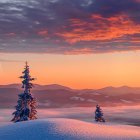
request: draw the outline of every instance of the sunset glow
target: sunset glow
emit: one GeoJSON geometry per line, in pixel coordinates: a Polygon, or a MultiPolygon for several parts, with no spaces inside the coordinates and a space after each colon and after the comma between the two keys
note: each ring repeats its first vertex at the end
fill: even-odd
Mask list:
{"type": "Polygon", "coordinates": [[[41,84],[60,84],[74,88],[99,88],[107,86],[121,86],[126,85],[136,87],[140,86],[140,65],[138,65],[140,62],[140,52],[124,52],[122,53],[110,53],[104,54],[82,55],[64,55],[42,54],[44,55],[38,54],[1,54],[0,59],[1,57],[0,69],[1,73],[0,74],[0,84],[20,83],[20,79],[18,78],[21,74],[26,59],[29,62],[32,74],[32,76],[37,78],[36,83],[41,84]],[[7,57],[6,61],[2,60],[7,57]]]}
{"type": "Polygon", "coordinates": [[[122,37],[126,35],[132,35],[138,33],[140,33],[140,24],[136,25],[129,17],[124,15],[120,16],[116,16],[107,18],[105,18],[99,15],[92,15],[90,19],[87,21],[79,19],[70,19],[70,24],[73,28],[72,30],[67,32],[61,33],[59,35],[64,37],[66,40],[67,41],[71,43],[74,43],[82,41],[95,41],[102,40],[100,41],[106,40],[110,40],[122,37]],[[95,20],[96,22],[96,23],[94,22],[95,20]]]}
{"type": "Polygon", "coordinates": [[[42,1],[33,0],[30,2],[26,0],[15,0],[11,1],[7,0],[2,0],[0,3],[1,7],[0,12],[1,21],[0,19],[0,84],[20,83],[19,75],[21,74],[25,61],[28,61],[32,71],[32,75],[37,78],[36,83],[41,84],[59,84],[75,88],[101,88],[107,86],[122,86],[124,85],[136,87],[140,87],[140,10],[140,0],[116,1],[118,0],[48,0],[41,2],[42,1]]]}

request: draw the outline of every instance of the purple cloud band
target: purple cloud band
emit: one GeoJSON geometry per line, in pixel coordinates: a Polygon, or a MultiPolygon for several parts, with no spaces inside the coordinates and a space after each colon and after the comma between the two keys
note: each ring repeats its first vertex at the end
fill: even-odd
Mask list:
{"type": "Polygon", "coordinates": [[[98,53],[102,53],[119,51],[140,50],[140,0],[120,0],[122,1],[114,0],[52,0],[30,0],[32,1],[24,0],[15,0],[11,1],[7,0],[2,0],[0,3],[0,52],[7,52],[14,53],[18,52],[27,53],[25,52],[34,53],[46,53],[69,54],[98,53]]]}

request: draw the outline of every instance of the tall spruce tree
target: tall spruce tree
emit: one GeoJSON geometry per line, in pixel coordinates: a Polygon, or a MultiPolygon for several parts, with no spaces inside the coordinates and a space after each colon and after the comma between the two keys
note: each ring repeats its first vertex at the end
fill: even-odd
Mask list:
{"type": "Polygon", "coordinates": [[[36,107],[36,100],[31,94],[31,90],[33,86],[34,85],[30,82],[36,79],[35,78],[31,78],[28,63],[27,65],[27,61],[23,72],[22,71],[23,75],[24,76],[20,76],[21,79],[23,79],[22,82],[22,88],[24,89],[23,93],[19,94],[18,96],[19,98],[17,102],[17,105],[15,106],[16,110],[17,111],[13,112],[14,118],[10,121],[17,122],[31,120],[37,119],[36,114],[37,114],[36,107]]]}
{"type": "Polygon", "coordinates": [[[104,119],[102,110],[99,105],[96,105],[95,116],[95,121],[100,122],[105,122],[105,119],[104,119]]]}

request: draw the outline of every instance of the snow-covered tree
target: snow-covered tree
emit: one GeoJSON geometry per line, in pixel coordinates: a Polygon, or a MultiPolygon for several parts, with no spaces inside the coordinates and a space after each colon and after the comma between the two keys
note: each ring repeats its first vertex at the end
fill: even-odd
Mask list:
{"type": "Polygon", "coordinates": [[[23,93],[19,94],[18,96],[19,98],[17,102],[17,105],[15,106],[16,110],[17,111],[13,112],[14,118],[10,121],[17,122],[31,120],[37,119],[36,114],[37,114],[36,107],[36,99],[32,96],[31,91],[31,90],[33,86],[34,85],[30,82],[36,79],[35,78],[31,78],[28,63],[27,65],[27,61],[23,72],[22,71],[23,75],[24,76],[20,76],[21,79],[23,79],[22,82],[22,88],[24,89],[23,93]]]}
{"type": "Polygon", "coordinates": [[[105,119],[104,119],[102,110],[99,105],[96,105],[95,116],[95,121],[100,122],[105,122],[105,119]]]}

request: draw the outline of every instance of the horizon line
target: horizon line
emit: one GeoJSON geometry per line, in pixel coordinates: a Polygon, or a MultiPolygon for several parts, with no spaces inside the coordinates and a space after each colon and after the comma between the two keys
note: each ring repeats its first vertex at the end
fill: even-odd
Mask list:
{"type": "MultiPolygon", "coordinates": [[[[41,84],[35,83],[32,85],[36,85],[45,86],[56,85],[66,87],[72,89],[79,89],[83,90],[90,89],[88,90],[92,89],[93,90],[94,89],[95,90],[107,88],[120,88],[124,87],[133,88],[140,88],[140,85],[139,87],[135,86],[137,87],[133,86],[129,86],[125,85],[119,86],[104,86],[100,88],[74,88],[70,86],[66,86],[62,84],[53,83],[55,84],[51,83],[53,84],[41,84]]],[[[0,86],[4,86],[13,85],[22,85],[22,83],[9,83],[7,84],[0,84],[0,86]]]]}

